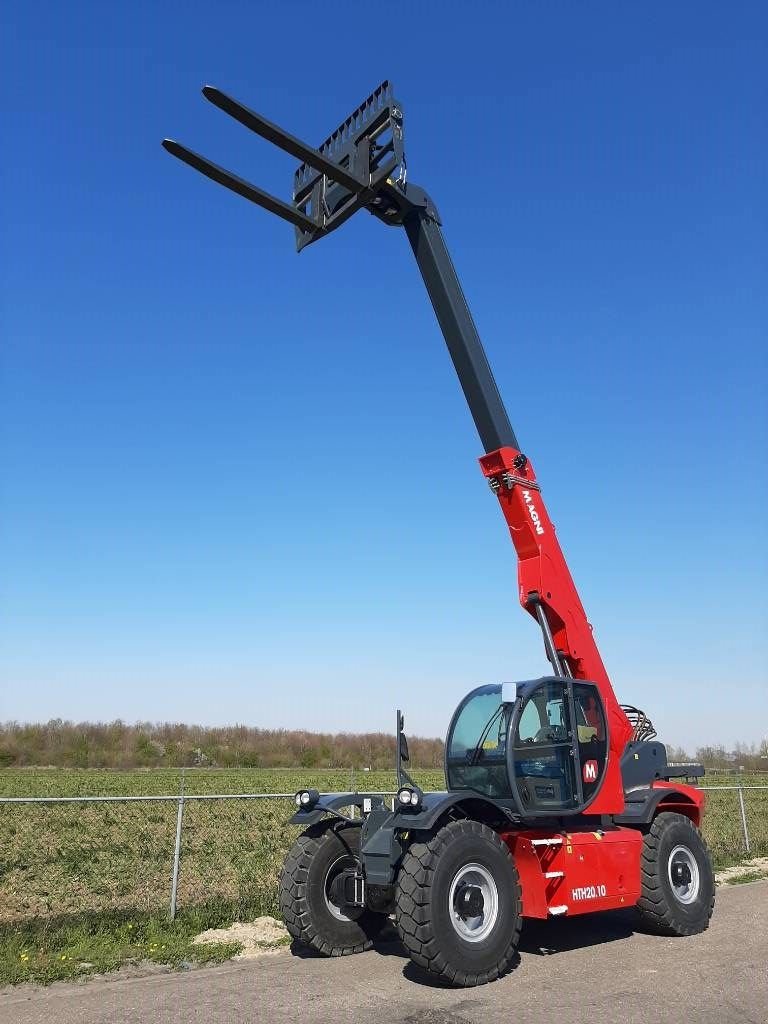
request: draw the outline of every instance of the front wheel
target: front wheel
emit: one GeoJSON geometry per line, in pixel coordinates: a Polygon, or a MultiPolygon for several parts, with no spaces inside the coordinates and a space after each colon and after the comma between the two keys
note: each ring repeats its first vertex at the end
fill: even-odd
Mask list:
{"type": "Polygon", "coordinates": [[[340,827],[328,822],[322,822],[300,834],[286,858],[280,879],[280,909],[288,932],[297,941],[326,956],[341,956],[364,951],[372,946],[373,940],[386,922],[386,916],[360,908],[338,906],[334,901],[333,881],[343,871],[359,864],[361,830],[359,826],[340,827]]]}
{"type": "Polygon", "coordinates": [[[689,818],[679,813],[663,812],[655,818],[643,841],[641,868],[642,893],[637,907],[644,922],[650,930],[664,935],[685,936],[696,934],[706,929],[713,911],[715,895],[714,873],[708,849],[699,831],[689,818]]]}
{"type": "Polygon", "coordinates": [[[404,857],[398,876],[396,890],[395,923],[401,939],[413,961],[445,983],[468,987],[488,983],[509,970],[515,955],[521,927],[521,894],[517,870],[508,848],[492,829],[478,821],[462,820],[449,823],[423,842],[412,843],[404,857]]]}

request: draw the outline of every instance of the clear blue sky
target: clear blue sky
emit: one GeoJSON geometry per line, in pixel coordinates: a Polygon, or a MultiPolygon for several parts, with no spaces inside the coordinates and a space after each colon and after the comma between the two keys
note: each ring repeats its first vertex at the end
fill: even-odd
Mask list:
{"type": "Polygon", "coordinates": [[[376,8],[366,4],[13,3],[3,5],[2,538],[2,642],[0,718],[162,719],[328,729],[390,729],[399,704],[413,732],[441,734],[459,697],[476,683],[541,675],[546,666],[535,626],[516,604],[515,560],[499,512],[474,460],[482,453],[405,238],[364,214],[297,258],[290,228],[170,159],[159,144],[169,134],[287,198],[294,164],[202,100],[199,89],[211,82],[317,143],[384,77],[392,78],[405,108],[409,177],[431,190],[520,442],[533,461],[619,697],[646,708],[669,743],[756,740],[768,733],[766,390],[766,133],[768,30],[765,4],[423,3],[376,8]]]}

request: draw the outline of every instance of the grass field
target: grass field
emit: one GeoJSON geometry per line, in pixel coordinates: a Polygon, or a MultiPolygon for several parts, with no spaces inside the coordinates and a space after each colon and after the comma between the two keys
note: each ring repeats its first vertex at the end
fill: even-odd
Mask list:
{"type": "MultiPolygon", "coordinates": [[[[124,804],[0,805],[0,922],[71,914],[94,909],[160,911],[168,906],[177,813],[177,803],[137,802],[124,804]]],[[[286,850],[299,831],[285,823],[293,811],[292,799],[189,801],[185,805],[178,903],[181,908],[222,901],[244,913],[278,915],[276,879],[286,850]]],[[[145,796],[179,793],[179,771],[121,772],[5,769],[0,774],[0,796],[145,796]]],[[[292,793],[303,784],[325,790],[391,791],[395,784],[393,772],[305,772],[294,770],[189,770],[184,779],[186,794],[239,793],[292,793]]],[[[424,788],[439,788],[443,783],[442,772],[414,773],[424,788]]]]}
{"type": "MultiPolygon", "coordinates": [[[[278,915],[277,878],[285,852],[299,831],[286,823],[294,807],[290,798],[262,800],[189,801],[185,804],[178,900],[180,919],[173,927],[165,923],[170,891],[177,808],[176,802],[46,805],[0,804],[0,951],[11,949],[12,974],[0,964],[0,979],[67,977],[88,936],[97,935],[102,966],[126,957],[125,949],[171,962],[195,955],[188,946],[194,929],[261,914],[278,915]],[[71,952],[52,954],[63,943],[71,952]],[[37,949],[37,967],[28,954],[37,949]]],[[[180,771],[0,770],[0,796],[137,796],[179,794],[180,771]]],[[[394,773],[284,770],[199,770],[185,771],[185,793],[290,793],[309,784],[326,791],[386,792],[394,789],[394,773]]],[[[736,862],[744,856],[737,792],[709,792],[704,831],[718,866],[736,862]]],[[[744,795],[754,855],[768,855],[768,790],[746,791],[744,795]]],[[[442,771],[413,772],[424,789],[443,788],[442,771]]],[[[734,777],[710,775],[706,785],[734,785],[734,777]]],[[[765,784],[764,775],[740,779],[745,786],[765,784]]]]}

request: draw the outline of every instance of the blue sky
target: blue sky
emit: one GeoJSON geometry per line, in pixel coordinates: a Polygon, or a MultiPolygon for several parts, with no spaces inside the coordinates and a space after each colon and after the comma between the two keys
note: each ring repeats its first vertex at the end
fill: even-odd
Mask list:
{"type": "Polygon", "coordinates": [[[480,682],[530,677],[546,670],[537,630],[516,604],[516,566],[501,516],[476,464],[481,451],[405,237],[363,214],[297,258],[290,228],[168,158],[159,143],[168,134],[288,199],[294,163],[203,101],[199,87],[211,82],[316,143],[387,76],[405,107],[409,177],[430,190],[519,439],[535,467],[619,698],[646,708],[669,743],[756,740],[768,733],[766,386],[766,15],[764,4],[415,4],[386,9],[306,4],[10,4],[3,6],[3,160],[1,661],[0,718],[161,719],[328,729],[390,729],[399,704],[413,733],[440,734],[462,693],[480,682]]]}

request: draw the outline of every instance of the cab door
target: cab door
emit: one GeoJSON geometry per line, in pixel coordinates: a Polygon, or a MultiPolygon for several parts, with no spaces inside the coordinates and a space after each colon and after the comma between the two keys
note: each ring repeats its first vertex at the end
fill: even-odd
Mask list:
{"type": "Polygon", "coordinates": [[[550,677],[521,686],[516,708],[511,721],[508,745],[509,773],[514,797],[524,816],[555,816],[580,813],[586,808],[598,791],[604,779],[608,746],[605,714],[598,689],[594,684],[565,678],[550,677]]]}

